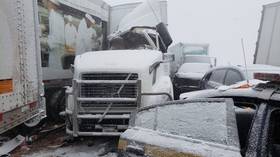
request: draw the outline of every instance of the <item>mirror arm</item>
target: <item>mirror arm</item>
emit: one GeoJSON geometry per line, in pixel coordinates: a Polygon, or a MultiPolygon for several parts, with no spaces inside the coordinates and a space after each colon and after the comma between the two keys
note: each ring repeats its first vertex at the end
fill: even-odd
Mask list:
{"type": "Polygon", "coordinates": [[[151,74],[154,70],[155,69],[162,63],[164,62],[162,61],[158,61],[154,63],[149,67],[149,74],[151,74]]]}

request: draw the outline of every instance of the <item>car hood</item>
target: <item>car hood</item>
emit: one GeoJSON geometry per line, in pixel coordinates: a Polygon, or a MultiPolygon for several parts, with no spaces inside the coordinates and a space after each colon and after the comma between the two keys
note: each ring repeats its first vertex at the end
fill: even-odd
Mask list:
{"type": "Polygon", "coordinates": [[[181,73],[177,72],[179,73],[176,73],[176,77],[181,78],[191,79],[196,80],[201,80],[203,77],[205,73],[196,72],[192,72],[184,73],[183,72],[181,73]]]}
{"type": "Polygon", "coordinates": [[[198,98],[202,98],[221,97],[257,97],[258,91],[255,90],[251,87],[253,87],[260,83],[265,83],[268,81],[254,80],[249,80],[249,83],[250,87],[246,88],[242,88],[243,85],[247,85],[247,81],[242,81],[230,86],[221,86],[216,89],[208,89],[197,91],[190,92],[181,94],[180,97],[181,100],[185,99],[198,98]]]}

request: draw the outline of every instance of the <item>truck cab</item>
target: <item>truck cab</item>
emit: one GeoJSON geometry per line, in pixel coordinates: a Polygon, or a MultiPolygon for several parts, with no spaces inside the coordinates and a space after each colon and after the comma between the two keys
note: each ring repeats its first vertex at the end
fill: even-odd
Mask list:
{"type": "Polygon", "coordinates": [[[126,31],[114,34],[110,38],[110,50],[105,51],[89,52],[76,57],[73,68],[74,74],[73,81],[73,85],[67,89],[67,100],[66,115],[67,133],[74,136],[96,136],[100,135],[105,136],[117,136],[127,129],[130,115],[133,112],[138,108],[153,104],[161,103],[173,99],[173,90],[171,80],[169,76],[169,71],[168,62],[172,61],[172,56],[165,55],[168,46],[171,44],[172,40],[164,24],[160,23],[155,27],[150,27],[136,26],[126,31]]]}

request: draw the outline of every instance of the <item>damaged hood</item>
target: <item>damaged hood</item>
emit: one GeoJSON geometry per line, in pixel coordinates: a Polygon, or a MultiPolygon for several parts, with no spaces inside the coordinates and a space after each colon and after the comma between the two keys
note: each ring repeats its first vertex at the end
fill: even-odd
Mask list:
{"type": "Polygon", "coordinates": [[[140,72],[145,71],[149,72],[149,68],[154,62],[162,60],[162,57],[161,52],[153,50],[108,50],[110,51],[105,51],[91,52],[85,53],[76,57],[74,65],[75,65],[75,73],[96,72],[140,72]]]}
{"type": "Polygon", "coordinates": [[[163,18],[167,18],[167,15],[165,15],[167,12],[167,1],[165,0],[145,0],[145,1],[128,14],[120,21],[117,32],[123,32],[128,30],[136,26],[144,26],[155,27],[158,23],[163,22],[166,24],[167,21],[168,20],[163,18]]]}

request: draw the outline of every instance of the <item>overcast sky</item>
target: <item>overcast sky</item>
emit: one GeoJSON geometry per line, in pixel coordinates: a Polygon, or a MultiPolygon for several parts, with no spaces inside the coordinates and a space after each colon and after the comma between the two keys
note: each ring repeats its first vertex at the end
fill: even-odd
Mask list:
{"type": "MultiPolygon", "coordinates": [[[[280,0],[168,0],[168,27],[174,41],[173,43],[181,42],[194,43],[210,43],[210,56],[217,57],[219,65],[230,64],[236,65],[237,64],[244,64],[241,43],[241,38],[245,39],[244,40],[246,55],[246,59],[248,63],[253,63],[253,57],[255,50],[258,33],[261,17],[262,5],[274,2],[280,1],[280,0]]],[[[127,2],[132,2],[136,0],[104,0],[111,5],[114,5],[127,2]]]]}

